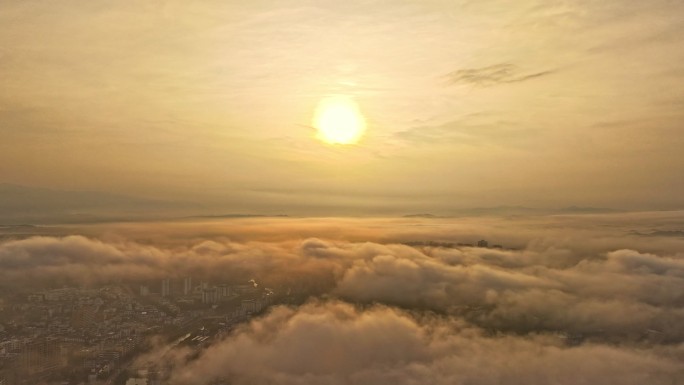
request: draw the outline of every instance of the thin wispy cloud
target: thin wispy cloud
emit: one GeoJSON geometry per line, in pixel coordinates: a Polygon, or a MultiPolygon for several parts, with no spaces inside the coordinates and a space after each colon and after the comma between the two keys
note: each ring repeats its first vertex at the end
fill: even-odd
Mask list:
{"type": "Polygon", "coordinates": [[[552,74],[556,71],[551,70],[536,72],[524,72],[515,65],[508,63],[503,63],[486,67],[461,69],[456,70],[444,76],[450,84],[469,84],[481,87],[493,86],[499,84],[515,83],[533,79],[552,74]]]}

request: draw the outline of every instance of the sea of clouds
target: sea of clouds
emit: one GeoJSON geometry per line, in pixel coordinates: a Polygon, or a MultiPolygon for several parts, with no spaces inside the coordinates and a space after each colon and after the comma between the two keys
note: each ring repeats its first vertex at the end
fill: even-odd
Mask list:
{"type": "Polygon", "coordinates": [[[220,377],[236,384],[620,384],[675,384],[684,382],[684,240],[676,231],[684,228],[684,215],[680,212],[584,215],[520,218],[353,219],[263,218],[197,222],[111,224],[34,229],[35,234],[5,235],[0,245],[0,281],[5,285],[88,285],[110,282],[192,276],[237,280],[254,278],[270,288],[298,287],[311,298],[300,306],[276,306],[209,346],[198,358],[179,348],[163,359],[174,362],[173,384],[203,384],[220,377]],[[503,248],[409,246],[403,243],[421,241],[474,243],[482,237],[503,248]]]}

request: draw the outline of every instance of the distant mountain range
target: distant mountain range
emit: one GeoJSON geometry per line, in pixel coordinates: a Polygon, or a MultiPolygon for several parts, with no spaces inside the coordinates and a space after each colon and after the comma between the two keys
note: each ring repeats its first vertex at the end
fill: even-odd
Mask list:
{"type": "Polygon", "coordinates": [[[216,218],[214,219],[229,218],[272,218],[281,217],[286,218],[290,215],[282,214],[269,215],[253,214],[217,214],[215,215],[197,215],[185,217],[185,219],[204,218],[209,219],[216,218]]]}
{"type": "Polygon", "coordinates": [[[236,213],[212,214],[213,210],[198,203],[159,200],[111,193],[92,191],[73,191],[24,186],[0,182],[0,231],[18,231],[20,226],[28,226],[34,224],[79,223],[165,219],[204,219],[270,217],[287,217],[287,214],[267,215],[236,213]]]}
{"type": "Polygon", "coordinates": [[[519,206],[497,206],[493,207],[486,207],[468,208],[452,210],[450,215],[437,215],[429,213],[409,214],[402,216],[406,218],[439,218],[459,216],[483,216],[494,215],[498,216],[503,215],[542,215],[565,214],[579,214],[604,213],[621,212],[618,210],[606,208],[584,207],[572,206],[556,209],[544,209],[519,206]]]}
{"type": "Polygon", "coordinates": [[[649,237],[684,237],[684,231],[680,230],[655,230],[647,233],[643,233],[636,231],[631,231],[630,234],[635,235],[649,237]]]}
{"type": "Polygon", "coordinates": [[[108,220],[125,220],[138,218],[143,216],[150,217],[167,215],[171,212],[184,212],[188,213],[197,212],[202,209],[201,205],[190,203],[158,200],[96,191],[72,191],[23,186],[5,183],[0,183],[0,224],[43,223],[63,223],[84,222],[108,220]]]}
{"type": "Polygon", "coordinates": [[[408,214],[403,216],[403,217],[410,218],[440,218],[440,216],[435,215],[427,213],[422,213],[420,214],[408,214]]]}
{"type": "MultiPolygon", "coordinates": [[[[216,207],[206,207],[200,203],[159,200],[97,191],[74,191],[24,186],[0,182],[0,225],[71,223],[165,219],[205,219],[267,217],[288,217],[283,214],[272,215],[237,213],[214,214],[216,207]]],[[[613,209],[572,206],[554,210],[533,208],[521,206],[496,206],[451,210],[448,215],[437,215],[429,213],[419,213],[403,215],[407,218],[434,218],[468,216],[486,216],[537,215],[594,213],[617,212],[613,209]]]]}

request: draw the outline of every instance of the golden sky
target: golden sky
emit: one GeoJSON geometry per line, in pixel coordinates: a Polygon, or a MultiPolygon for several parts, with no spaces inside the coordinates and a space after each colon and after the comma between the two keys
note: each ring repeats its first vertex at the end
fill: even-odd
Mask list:
{"type": "Polygon", "coordinates": [[[684,206],[684,44],[684,2],[659,0],[536,1],[322,1],[50,1],[8,0],[0,2],[0,182],[67,190],[92,190],[160,199],[199,202],[225,211],[311,213],[447,212],[454,208],[507,205],[558,207],[573,205],[637,209],[675,208],[684,206]],[[366,132],[356,145],[333,145],[319,141],[311,124],[318,102],[333,95],[354,99],[366,122],[366,132]]]}

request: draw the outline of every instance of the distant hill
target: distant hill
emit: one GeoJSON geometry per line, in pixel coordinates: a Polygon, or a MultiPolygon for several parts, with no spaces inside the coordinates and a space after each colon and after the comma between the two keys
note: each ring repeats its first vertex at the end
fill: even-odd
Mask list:
{"type": "Polygon", "coordinates": [[[643,233],[636,231],[631,231],[630,234],[635,235],[649,237],[684,237],[684,231],[680,230],[655,230],[647,233],[643,233]]]}
{"type": "Polygon", "coordinates": [[[572,206],[571,206],[560,209],[560,211],[572,213],[604,213],[619,212],[619,210],[612,209],[606,208],[584,207],[572,206]]]}
{"type": "Polygon", "coordinates": [[[423,213],[419,214],[408,214],[403,216],[403,217],[408,218],[439,218],[439,216],[427,213],[423,213]]]}
{"type": "Polygon", "coordinates": [[[205,218],[209,219],[214,218],[218,219],[225,218],[273,218],[282,217],[286,218],[290,215],[282,214],[269,215],[263,214],[265,215],[259,214],[218,214],[216,215],[198,215],[183,217],[186,219],[194,219],[205,218]]]}
{"type": "Polygon", "coordinates": [[[95,191],[73,191],[24,186],[5,183],[0,183],[0,224],[4,225],[30,223],[63,223],[86,222],[105,220],[121,220],[163,215],[167,216],[174,212],[197,212],[202,206],[190,203],[166,201],[95,191]]]}
{"type": "Polygon", "coordinates": [[[546,214],[549,210],[519,206],[497,206],[495,207],[481,207],[466,209],[457,210],[456,212],[461,215],[472,215],[476,216],[485,215],[533,215],[546,214]]]}
{"type": "Polygon", "coordinates": [[[603,213],[615,213],[620,212],[619,210],[604,208],[586,207],[570,206],[558,209],[549,209],[520,206],[496,206],[492,207],[485,207],[465,208],[450,210],[450,215],[443,216],[427,213],[411,214],[403,215],[404,218],[439,218],[463,216],[524,216],[543,215],[566,214],[580,214],[603,213]]]}

